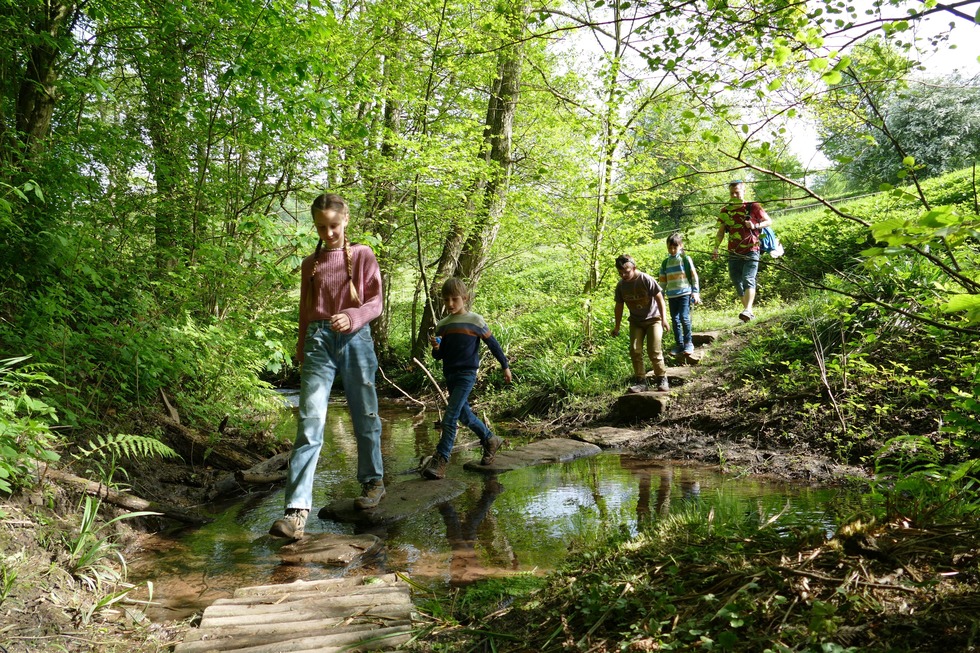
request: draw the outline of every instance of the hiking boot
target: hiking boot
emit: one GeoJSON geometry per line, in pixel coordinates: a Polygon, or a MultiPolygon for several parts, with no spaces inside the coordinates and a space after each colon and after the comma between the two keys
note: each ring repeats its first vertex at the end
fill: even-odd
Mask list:
{"type": "Polygon", "coordinates": [[[647,392],[649,389],[649,385],[645,379],[636,382],[628,388],[627,393],[630,394],[634,394],[647,392]]]}
{"type": "Polygon", "coordinates": [[[693,344],[687,344],[684,348],[684,355],[689,356],[693,354],[695,350],[693,344]]]}
{"type": "Polygon", "coordinates": [[[754,313],[750,310],[746,309],[741,312],[738,317],[744,323],[748,322],[754,318],[754,313]]]}
{"type": "Polygon", "coordinates": [[[669,385],[667,377],[663,376],[664,377],[657,377],[655,381],[656,387],[656,391],[661,392],[665,392],[669,391],[669,385]]]}
{"type": "Polygon", "coordinates": [[[354,499],[354,508],[358,510],[366,510],[375,508],[384,497],[387,494],[382,480],[369,481],[371,482],[362,483],[362,495],[354,499]]]}
{"type": "Polygon", "coordinates": [[[303,537],[305,528],[305,524],[310,511],[307,509],[297,509],[293,508],[285,511],[284,517],[275,521],[270,529],[269,534],[276,537],[297,540],[303,537]]]}
{"type": "Polygon", "coordinates": [[[448,460],[436,452],[430,459],[421,471],[422,476],[427,479],[434,480],[439,480],[445,477],[448,460]]]}
{"type": "Polygon", "coordinates": [[[504,443],[504,441],[501,437],[495,436],[491,436],[482,443],[482,456],[480,464],[485,466],[490,465],[494,462],[497,451],[499,450],[504,443]]]}
{"type": "Polygon", "coordinates": [[[675,356],[676,356],[680,355],[681,351],[681,349],[678,345],[674,345],[671,349],[670,351],[670,355],[675,356]]]}

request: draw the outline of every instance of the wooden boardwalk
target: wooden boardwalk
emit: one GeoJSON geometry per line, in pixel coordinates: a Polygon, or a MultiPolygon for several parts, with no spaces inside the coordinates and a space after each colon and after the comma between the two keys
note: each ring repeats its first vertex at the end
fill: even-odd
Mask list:
{"type": "Polygon", "coordinates": [[[240,651],[250,653],[329,653],[347,651],[396,650],[411,638],[413,606],[408,584],[393,573],[379,576],[358,576],[326,580],[241,588],[236,591],[233,598],[220,599],[205,609],[200,627],[188,632],[184,642],[176,646],[175,653],[195,653],[225,651],[240,651]]]}

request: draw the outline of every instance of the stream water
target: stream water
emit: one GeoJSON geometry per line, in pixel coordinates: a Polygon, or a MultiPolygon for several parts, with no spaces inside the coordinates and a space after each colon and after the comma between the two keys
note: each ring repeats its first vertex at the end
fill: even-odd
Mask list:
{"type": "MultiPolygon", "coordinates": [[[[359,563],[359,572],[402,571],[418,582],[432,586],[461,585],[483,578],[520,572],[542,573],[554,569],[564,558],[571,543],[587,541],[605,528],[625,527],[635,532],[639,520],[659,518],[696,502],[738,502],[745,510],[765,516],[782,512],[781,524],[797,522],[830,531],[844,499],[837,490],[775,485],[759,478],[726,476],[709,467],[640,458],[613,451],[559,465],[538,466],[491,476],[464,471],[461,463],[479,456],[479,447],[471,432],[461,429],[447,477],[465,480],[469,489],[449,503],[383,528],[369,530],[387,543],[383,554],[359,563]]],[[[343,576],[351,570],[319,564],[287,565],[276,554],[282,542],[267,535],[268,527],[282,514],[283,488],[272,491],[256,493],[216,510],[213,522],[203,527],[177,530],[153,536],[130,562],[130,582],[152,582],[152,604],[146,612],[152,620],[181,619],[202,610],[218,598],[230,596],[238,587],[343,576]]],[[[332,400],[307,532],[356,533],[353,525],[318,519],[317,509],[334,498],[357,495],[360,489],[354,477],[356,453],[349,417],[342,400],[332,400]]],[[[411,478],[420,456],[431,454],[440,435],[432,424],[436,416],[396,406],[382,407],[384,460],[387,484],[411,478]]],[[[281,427],[290,438],[295,428],[294,412],[286,411],[281,427]]],[[[498,432],[514,446],[524,443],[519,434],[498,432]]]]}

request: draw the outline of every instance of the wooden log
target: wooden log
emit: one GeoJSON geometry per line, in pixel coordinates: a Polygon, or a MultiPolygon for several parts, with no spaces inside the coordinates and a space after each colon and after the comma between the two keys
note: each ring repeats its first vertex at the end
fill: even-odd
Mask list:
{"type": "Polygon", "coordinates": [[[223,637],[233,637],[243,633],[258,635],[288,635],[297,636],[320,629],[340,626],[348,624],[370,623],[389,626],[398,625],[409,620],[411,610],[399,604],[398,606],[379,606],[371,611],[360,614],[355,613],[340,617],[325,618],[314,621],[297,621],[287,618],[273,623],[259,624],[243,619],[243,623],[218,626],[203,625],[188,630],[184,638],[185,642],[208,640],[223,637]]]}
{"type": "Polygon", "coordinates": [[[175,653],[201,653],[207,651],[222,651],[247,650],[251,653],[277,653],[300,650],[332,653],[342,651],[375,650],[392,647],[406,642],[412,633],[410,625],[401,624],[393,627],[364,629],[358,628],[334,633],[324,632],[309,636],[279,638],[271,642],[266,638],[261,636],[253,638],[245,636],[235,638],[231,640],[219,640],[188,643],[177,645],[175,653]]]}
{"type": "Polygon", "coordinates": [[[240,492],[253,485],[270,484],[284,480],[289,472],[283,471],[287,466],[291,455],[291,450],[273,456],[254,465],[246,470],[223,475],[214,484],[209,492],[209,500],[231,495],[240,492]]]}
{"type": "Polygon", "coordinates": [[[382,624],[368,622],[362,623],[349,623],[341,618],[330,623],[326,621],[278,624],[260,630],[255,626],[244,626],[235,630],[206,630],[201,633],[203,637],[195,641],[186,640],[180,649],[181,653],[206,653],[210,651],[233,650],[303,638],[331,636],[350,636],[359,632],[362,636],[361,640],[370,638],[383,628],[396,628],[409,629],[412,623],[410,619],[403,618],[382,624]]]}
{"type": "Polygon", "coordinates": [[[45,473],[47,477],[72,486],[90,495],[95,496],[114,505],[133,511],[150,511],[183,523],[199,525],[209,523],[211,519],[204,517],[174,506],[170,506],[146,500],[130,494],[114,490],[101,483],[94,482],[65,472],[48,467],[45,473]]]}
{"type": "Polygon", "coordinates": [[[387,584],[401,584],[402,582],[397,574],[390,573],[373,576],[354,576],[323,579],[311,581],[298,580],[287,584],[277,584],[245,587],[236,589],[234,593],[235,598],[260,595],[290,594],[296,592],[328,592],[332,591],[339,592],[347,588],[365,586],[377,586],[387,584]]]}
{"type": "Polygon", "coordinates": [[[180,424],[162,414],[155,414],[156,419],[164,428],[174,449],[186,460],[195,464],[206,464],[218,469],[233,470],[250,469],[262,460],[246,448],[218,438],[212,438],[180,424]]]}

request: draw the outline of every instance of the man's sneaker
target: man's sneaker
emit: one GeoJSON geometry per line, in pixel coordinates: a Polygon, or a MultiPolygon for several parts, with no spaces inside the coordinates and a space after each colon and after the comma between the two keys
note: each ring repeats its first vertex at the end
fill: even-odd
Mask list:
{"type": "Polygon", "coordinates": [[[270,535],[287,539],[297,540],[303,538],[306,521],[310,511],[306,509],[287,509],[283,518],[276,520],[273,524],[269,531],[270,535]]]}
{"type": "Polygon", "coordinates": [[[687,344],[684,348],[684,354],[688,356],[692,355],[694,353],[695,349],[693,345],[694,344],[687,344]]]}
{"type": "Polygon", "coordinates": [[[504,443],[503,437],[495,436],[491,436],[482,443],[482,456],[480,464],[485,466],[490,465],[494,462],[497,451],[499,450],[504,443]]]}
{"type": "Polygon", "coordinates": [[[422,469],[421,473],[423,477],[432,480],[439,480],[445,477],[448,460],[436,452],[422,469]]]}
{"type": "Polygon", "coordinates": [[[358,510],[366,510],[376,508],[386,494],[386,491],[382,480],[369,481],[371,482],[362,483],[362,495],[354,499],[354,508],[358,510]]]}
{"type": "Polygon", "coordinates": [[[656,384],[656,390],[660,392],[665,392],[669,391],[669,385],[667,377],[663,376],[664,377],[658,377],[655,382],[656,384]]]}
{"type": "Polygon", "coordinates": [[[738,317],[744,323],[748,322],[755,317],[751,310],[746,309],[741,312],[738,317]]]}
{"type": "Polygon", "coordinates": [[[670,351],[670,355],[675,356],[676,356],[680,355],[681,351],[681,349],[678,345],[674,345],[671,349],[670,351]]]}
{"type": "Polygon", "coordinates": [[[642,381],[634,384],[629,387],[627,391],[628,394],[634,394],[647,392],[650,389],[646,381],[642,381]]]}

